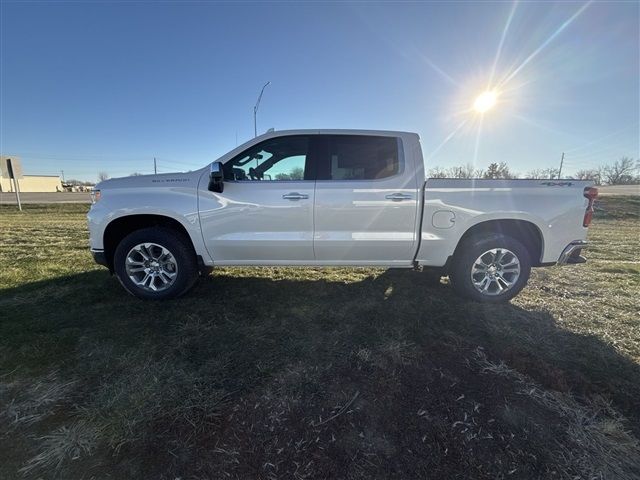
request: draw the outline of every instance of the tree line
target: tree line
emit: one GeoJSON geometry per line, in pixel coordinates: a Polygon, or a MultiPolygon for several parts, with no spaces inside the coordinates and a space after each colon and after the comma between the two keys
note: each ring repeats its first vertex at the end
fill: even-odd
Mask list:
{"type": "MultiPolygon", "coordinates": [[[[428,178],[485,179],[559,179],[559,168],[532,169],[522,175],[510,169],[506,162],[495,163],[494,161],[485,169],[481,169],[469,164],[445,168],[436,166],[428,170],[428,178]]],[[[640,160],[634,160],[628,157],[623,157],[611,164],[603,165],[590,169],[581,169],[571,175],[562,175],[565,179],[588,180],[594,181],[595,185],[619,185],[640,184],[640,160]]],[[[276,180],[293,180],[302,179],[302,169],[294,170],[290,174],[282,173],[276,175],[276,180]]],[[[98,177],[99,181],[108,179],[109,175],[105,172],[99,172],[98,177]]],[[[135,171],[131,176],[142,175],[135,171]]],[[[71,180],[66,183],[79,182],[71,180]]]]}
{"type": "MultiPolygon", "coordinates": [[[[533,169],[522,175],[510,169],[506,162],[492,163],[485,169],[479,169],[470,164],[445,168],[436,166],[428,171],[428,178],[485,179],[559,179],[559,169],[555,168],[533,169]]],[[[561,175],[564,179],[590,180],[599,185],[619,185],[640,184],[640,160],[634,160],[628,157],[623,157],[613,163],[590,169],[581,169],[571,175],[561,175]]]]}

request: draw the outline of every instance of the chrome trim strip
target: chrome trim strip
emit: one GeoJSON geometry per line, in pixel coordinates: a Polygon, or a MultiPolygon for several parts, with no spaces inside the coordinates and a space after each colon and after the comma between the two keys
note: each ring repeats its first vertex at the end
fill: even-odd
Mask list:
{"type": "Polygon", "coordinates": [[[563,251],[560,256],[557,262],[557,265],[563,265],[567,264],[569,257],[577,250],[581,249],[585,249],[589,247],[589,243],[583,240],[580,240],[569,243],[563,251]]]}
{"type": "Polygon", "coordinates": [[[96,263],[107,267],[111,270],[111,266],[109,264],[105,255],[104,250],[98,249],[90,249],[93,258],[96,263]]]}

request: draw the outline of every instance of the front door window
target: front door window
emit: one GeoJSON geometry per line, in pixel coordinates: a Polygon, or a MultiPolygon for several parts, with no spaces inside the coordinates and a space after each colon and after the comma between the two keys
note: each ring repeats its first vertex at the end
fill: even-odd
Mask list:
{"type": "Polygon", "coordinates": [[[293,181],[312,180],[309,158],[309,138],[305,136],[289,136],[270,139],[253,147],[234,158],[224,165],[225,181],[293,181]]]}

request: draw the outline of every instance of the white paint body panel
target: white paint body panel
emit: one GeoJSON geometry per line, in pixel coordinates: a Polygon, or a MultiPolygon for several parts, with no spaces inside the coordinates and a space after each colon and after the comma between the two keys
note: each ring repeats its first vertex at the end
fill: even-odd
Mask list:
{"type": "Polygon", "coordinates": [[[334,265],[383,265],[412,266],[419,238],[419,209],[422,181],[418,181],[422,174],[422,157],[415,158],[412,147],[419,144],[418,136],[411,134],[399,134],[400,170],[392,177],[376,180],[338,181],[322,180],[316,181],[316,196],[314,220],[314,242],[315,260],[320,263],[328,263],[334,265]],[[400,194],[408,197],[400,201],[394,201],[386,196],[400,194]],[[405,156],[405,144],[409,147],[405,156]]]}
{"type": "Polygon", "coordinates": [[[205,244],[210,254],[218,264],[270,264],[289,261],[305,263],[314,262],[313,241],[314,181],[304,181],[225,182],[224,192],[220,194],[208,191],[205,177],[199,189],[200,221],[205,244]],[[283,199],[282,195],[298,193],[309,198],[296,200],[283,199]]]}
{"type": "Polygon", "coordinates": [[[104,250],[104,233],[109,223],[118,218],[133,215],[158,215],[171,218],[179,222],[188,233],[198,254],[203,255],[203,259],[210,264],[213,260],[208,257],[201,234],[198,210],[197,186],[203,170],[194,172],[137,176],[107,180],[99,183],[102,198],[98,203],[93,204],[87,216],[90,236],[90,245],[92,250],[104,250]]]}
{"type": "Polygon", "coordinates": [[[542,263],[556,262],[564,248],[572,241],[586,239],[587,229],[581,226],[587,202],[581,192],[592,183],[583,181],[551,182],[540,180],[470,180],[430,179],[425,182],[423,161],[419,139],[416,133],[348,130],[298,130],[267,133],[240,146],[218,159],[222,164],[259,142],[275,137],[289,135],[338,134],[389,136],[399,139],[401,164],[399,174],[379,180],[343,181],[299,181],[225,182],[223,194],[208,191],[209,166],[194,172],[132,177],[103,181],[96,187],[102,194],[101,200],[93,205],[88,215],[91,249],[104,250],[104,232],[110,222],[123,216],[146,214],[161,215],[178,221],[187,231],[196,251],[206,265],[369,265],[394,267],[443,266],[454,251],[460,239],[468,229],[484,221],[503,219],[523,220],[534,224],[541,233],[543,241],[542,263]],[[283,199],[282,195],[295,192],[309,197],[298,200],[283,199]],[[403,194],[407,197],[399,202],[386,197],[391,194],[403,194]]]}
{"type": "Polygon", "coordinates": [[[556,262],[564,248],[571,242],[577,240],[586,240],[587,229],[581,225],[588,202],[583,196],[583,190],[591,182],[570,180],[571,185],[559,186],[542,185],[554,181],[536,180],[483,180],[429,179],[426,183],[424,194],[424,221],[422,233],[422,241],[416,259],[420,264],[432,266],[442,266],[454,251],[461,237],[471,227],[485,221],[507,219],[527,221],[535,225],[542,235],[543,251],[540,259],[532,259],[545,263],[556,262]],[[452,212],[455,216],[452,228],[435,228],[431,222],[435,213],[443,210],[452,212]]]}

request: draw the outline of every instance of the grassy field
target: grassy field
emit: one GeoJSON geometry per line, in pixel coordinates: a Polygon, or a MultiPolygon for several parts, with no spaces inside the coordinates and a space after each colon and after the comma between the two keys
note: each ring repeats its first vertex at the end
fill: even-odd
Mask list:
{"type": "Polygon", "coordinates": [[[586,265],[535,270],[528,288],[509,305],[487,306],[462,301],[444,284],[433,286],[421,272],[368,269],[218,269],[183,299],[162,303],[145,303],[127,295],[106,270],[93,264],[89,254],[84,205],[27,206],[22,214],[11,207],[0,207],[0,478],[120,479],[319,478],[595,478],[628,479],[640,477],[640,207],[638,197],[606,197],[599,202],[586,265]]]}

